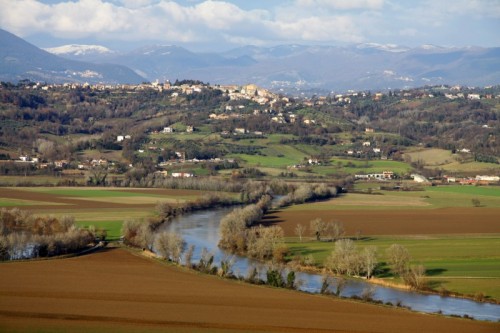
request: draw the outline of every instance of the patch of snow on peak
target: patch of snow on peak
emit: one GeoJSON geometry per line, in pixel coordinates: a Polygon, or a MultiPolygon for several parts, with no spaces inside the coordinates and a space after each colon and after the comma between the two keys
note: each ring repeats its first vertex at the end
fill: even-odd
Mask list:
{"type": "Polygon", "coordinates": [[[44,50],[50,53],[57,55],[68,55],[81,56],[91,54],[110,54],[115,52],[103,46],[97,45],[85,45],[71,44],[69,45],[65,45],[57,47],[49,48],[45,48],[44,50]]]}
{"type": "Polygon", "coordinates": [[[426,50],[431,50],[440,49],[442,48],[431,44],[424,44],[423,46],[422,44],[420,48],[426,50]]]}
{"type": "Polygon", "coordinates": [[[388,52],[405,52],[409,50],[409,48],[402,46],[394,44],[389,44],[369,43],[365,43],[363,44],[358,44],[356,47],[359,49],[364,49],[371,48],[380,50],[388,52]]]}

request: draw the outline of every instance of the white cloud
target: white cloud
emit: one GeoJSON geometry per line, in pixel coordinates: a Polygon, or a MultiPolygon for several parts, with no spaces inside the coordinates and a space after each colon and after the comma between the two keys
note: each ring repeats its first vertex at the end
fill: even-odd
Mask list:
{"type": "Polygon", "coordinates": [[[406,44],[414,41],[439,44],[450,43],[447,38],[456,35],[458,41],[461,29],[475,28],[474,33],[493,41],[500,40],[491,32],[500,30],[500,0],[422,0],[416,1],[376,0],[288,0],[258,1],[261,7],[256,6],[246,6],[242,4],[244,0],[225,1],[197,0],[60,0],[49,3],[39,0],[0,0],[0,27],[24,37],[36,34],[48,34],[54,37],[69,39],[84,38],[88,39],[149,42],[213,44],[215,48],[223,44],[257,44],[311,43],[360,42],[367,41],[406,44]],[[424,41],[429,35],[433,40],[424,41]],[[480,31],[480,27],[489,27],[480,31]]]}
{"type": "MultiPolygon", "coordinates": [[[[122,0],[111,2],[104,0],[83,0],[63,2],[52,4],[45,4],[35,0],[0,0],[0,5],[3,9],[0,15],[0,26],[22,36],[26,36],[35,33],[47,33],[56,37],[73,38],[95,37],[101,39],[136,40],[159,40],[171,42],[191,42],[228,41],[232,43],[250,41],[262,43],[270,39],[274,42],[301,41],[358,41],[362,39],[352,20],[346,16],[329,16],[319,17],[292,7],[289,13],[296,11],[293,15],[280,15],[278,9],[274,12],[269,9],[244,10],[234,4],[224,1],[208,1],[182,5],[174,1],[162,0],[142,0],[138,1],[122,0]]],[[[381,0],[354,0],[357,4],[381,2],[381,0]]],[[[335,1],[337,6],[342,6],[343,1],[335,1]]]]}
{"type": "Polygon", "coordinates": [[[348,16],[337,16],[333,17],[322,18],[318,17],[311,17],[285,22],[283,21],[270,23],[270,30],[276,32],[276,34],[284,39],[322,42],[334,41],[351,42],[359,42],[363,40],[363,38],[360,34],[353,21],[348,16]]]}
{"type": "Polygon", "coordinates": [[[336,9],[341,10],[364,9],[368,9],[372,10],[377,9],[381,9],[384,4],[384,0],[296,0],[296,5],[302,7],[314,7],[318,9],[336,9]]]}
{"type": "Polygon", "coordinates": [[[124,7],[129,8],[136,8],[145,7],[150,5],[154,2],[151,0],[120,0],[124,7]]]}

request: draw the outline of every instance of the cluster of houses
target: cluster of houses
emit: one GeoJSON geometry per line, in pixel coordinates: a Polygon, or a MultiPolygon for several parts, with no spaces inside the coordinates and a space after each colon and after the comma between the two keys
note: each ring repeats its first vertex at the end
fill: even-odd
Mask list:
{"type": "Polygon", "coordinates": [[[394,178],[394,172],[392,171],[384,171],[381,173],[359,174],[355,174],[355,179],[360,180],[390,180],[394,178]]]}
{"type": "MultiPolygon", "coordinates": [[[[430,180],[424,176],[419,174],[411,174],[410,177],[414,182],[422,184],[443,183],[449,184],[472,185],[485,185],[496,184],[500,183],[500,176],[482,175],[478,175],[475,177],[461,177],[443,176],[442,179],[435,179],[430,180]]],[[[382,173],[358,174],[354,175],[356,180],[381,180],[381,181],[393,179],[395,174],[391,171],[385,171],[382,173]]]]}
{"type": "Polygon", "coordinates": [[[34,157],[27,155],[21,155],[18,160],[14,160],[15,163],[23,163],[30,164],[34,165],[37,169],[45,169],[49,167],[53,167],[57,169],[63,169],[70,168],[73,164],[73,167],[79,170],[87,170],[93,167],[102,166],[106,166],[114,164],[106,159],[96,159],[88,160],[83,162],[73,163],[68,160],[64,159],[55,160],[51,162],[46,162],[42,161],[39,157],[34,157]]]}
{"type": "Polygon", "coordinates": [[[447,175],[443,176],[443,180],[447,183],[457,184],[464,185],[486,185],[490,184],[499,183],[500,181],[500,176],[482,175],[478,175],[475,177],[460,177],[446,176],[447,175]]]}

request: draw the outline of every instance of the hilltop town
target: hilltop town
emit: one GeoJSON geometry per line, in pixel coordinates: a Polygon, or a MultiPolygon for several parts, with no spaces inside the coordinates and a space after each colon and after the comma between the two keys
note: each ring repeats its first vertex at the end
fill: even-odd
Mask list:
{"type": "Polygon", "coordinates": [[[342,177],[350,175],[357,179],[381,180],[404,179],[426,184],[438,182],[469,184],[499,182],[498,151],[500,87],[477,88],[440,86],[381,92],[362,91],[307,97],[278,94],[254,85],[211,85],[195,80],[157,82],[135,85],[47,84],[25,81],[16,85],[3,83],[0,92],[3,112],[0,153],[2,174],[56,174],[89,180],[89,171],[98,168],[115,175],[115,184],[125,179],[139,179],[149,174],[166,177],[186,177],[231,174],[235,177],[262,177],[271,176],[307,178],[342,177]]]}

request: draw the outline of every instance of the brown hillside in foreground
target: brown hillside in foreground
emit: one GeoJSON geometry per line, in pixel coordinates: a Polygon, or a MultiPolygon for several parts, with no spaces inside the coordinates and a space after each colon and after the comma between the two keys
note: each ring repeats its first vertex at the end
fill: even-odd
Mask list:
{"type": "Polygon", "coordinates": [[[27,331],[86,332],[124,332],[164,331],[199,332],[340,332],[465,332],[498,332],[500,327],[498,323],[479,322],[414,313],[404,310],[371,305],[290,291],[251,285],[221,279],[162,264],[133,254],[124,249],[114,248],[85,256],[69,259],[7,263],[0,264],[0,331],[27,331]]]}

